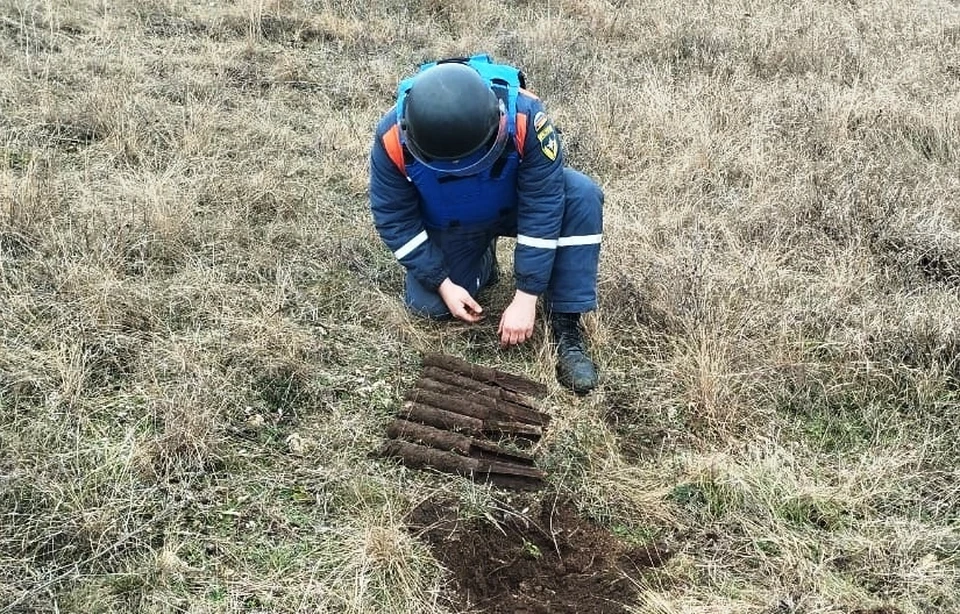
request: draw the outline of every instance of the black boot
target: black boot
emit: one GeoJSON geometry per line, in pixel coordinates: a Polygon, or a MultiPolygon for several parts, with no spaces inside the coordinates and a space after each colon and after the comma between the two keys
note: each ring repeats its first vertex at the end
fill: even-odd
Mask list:
{"type": "Polygon", "coordinates": [[[554,340],[557,345],[557,378],[561,384],[579,394],[584,394],[595,388],[598,382],[598,378],[595,365],[586,352],[580,322],[580,313],[557,313],[551,314],[551,326],[554,340]]]}

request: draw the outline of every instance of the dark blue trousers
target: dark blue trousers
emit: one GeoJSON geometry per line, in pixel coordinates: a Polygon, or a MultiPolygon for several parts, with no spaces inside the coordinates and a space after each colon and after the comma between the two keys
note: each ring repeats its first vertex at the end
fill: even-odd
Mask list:
{"type": "MultiPolygon", "coordinates": [[[[602,233],[602,216],[603,194],[598,185],[585,175],[570,169],[564,169],[566,199],[560,236],[544,304],[551,311],[570,313],[583,313],[595,309],[597,304],[597,279],[600,248],[599,237],[602,233]]],[[[491,247],[492,241],[499,236],[513,237],[517,235],[516,214],[506,216],[496,223],[479,227],[457,227],[428,231],[430,238],[442,251],[453,282],[465,288],[475,297],[491,280],[495,255],[491,247]]],[[[405,302],[410,310],[420,315],[437,318],[450,317],[449,311],[437,292],[423,286],[409,272],[406,277],[405,302]]]]}

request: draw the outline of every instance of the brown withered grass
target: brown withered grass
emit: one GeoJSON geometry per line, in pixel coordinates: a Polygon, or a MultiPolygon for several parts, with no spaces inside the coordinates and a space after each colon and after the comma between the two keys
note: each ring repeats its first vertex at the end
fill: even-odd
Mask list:
{"type": "Polygon", "coordinates": [[[947,613],[960,611],[960,173],[960,10],[955,3],[556,0],[503,2],[260,0],[189,2],[178,0],[0,0],[0,612],[450,612],[448,578],[426,548],[403,529],[403,514],[428,497],[453,496],[479,517],[524,499],[446,477],[408,471],[370,456],[425,351],[444,351],[551,383],[547,408],[557,418],[539,452],[554,489],[625,540],[665,540],[678,552],[664,567],[643,575],[632,611],[647,614],[947,613]],[[557,388],[543,327],[525,349],[501,352],[495,343],[496,315],[509,298],[509,281],[485,300],[493,315],[478,327],[422,323],[403,312],[401,272],[373,231],[367,206],[367,158],[375,122],[390,105],[397,82],[423,60],[480,51],[522,66],[562,131],[568,164],[594,176],[606,191],[600,310],[587,321],[603,388],[581,400],[557,388]]]}

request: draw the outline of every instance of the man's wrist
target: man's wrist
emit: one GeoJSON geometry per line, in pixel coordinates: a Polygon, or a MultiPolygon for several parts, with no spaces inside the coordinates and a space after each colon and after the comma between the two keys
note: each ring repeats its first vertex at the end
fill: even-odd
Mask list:
{"type": "Polygon", "coordinates": [[[440,286],[450,281],[449,275],[446,269],[438,272],[430,278],[428,282],[424,280],[420,280],[426,287],[431,288],[435,291],[439,291],[440,286]]]}
{"type": "Polygon", "coordinates": [[[535,306],[538,300],[538,295],[532,294],[518,289],[515,294],[514,301],[522,304],[531,305],[535,306]]]}

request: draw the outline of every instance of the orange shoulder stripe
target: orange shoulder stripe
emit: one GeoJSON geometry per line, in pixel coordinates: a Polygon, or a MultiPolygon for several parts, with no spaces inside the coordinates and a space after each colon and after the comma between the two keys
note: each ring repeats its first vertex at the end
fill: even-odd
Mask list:
{"type": "Polygon", "coordinates": [[[402,146],[400,142],[399,127],[396,123],[382,136],[382,141],[388,155],[395,165],[404,176],[406,176],[405,166],[402,146]]]}
{"type": "Polygon", "coordinates": [[[536,100],[540,100],[538,96],[537,96],[531,91],[524,88],[519,88],[519,91],[524,94],[536,100]]]}
{"type": "Polygon", "coordinates": [[[527,114],[518,112],[516,116],[515,125],[516,137],[515,135],[517,153],[518,152],[522,158],[526,135],[528,118],[527,114]]]}

